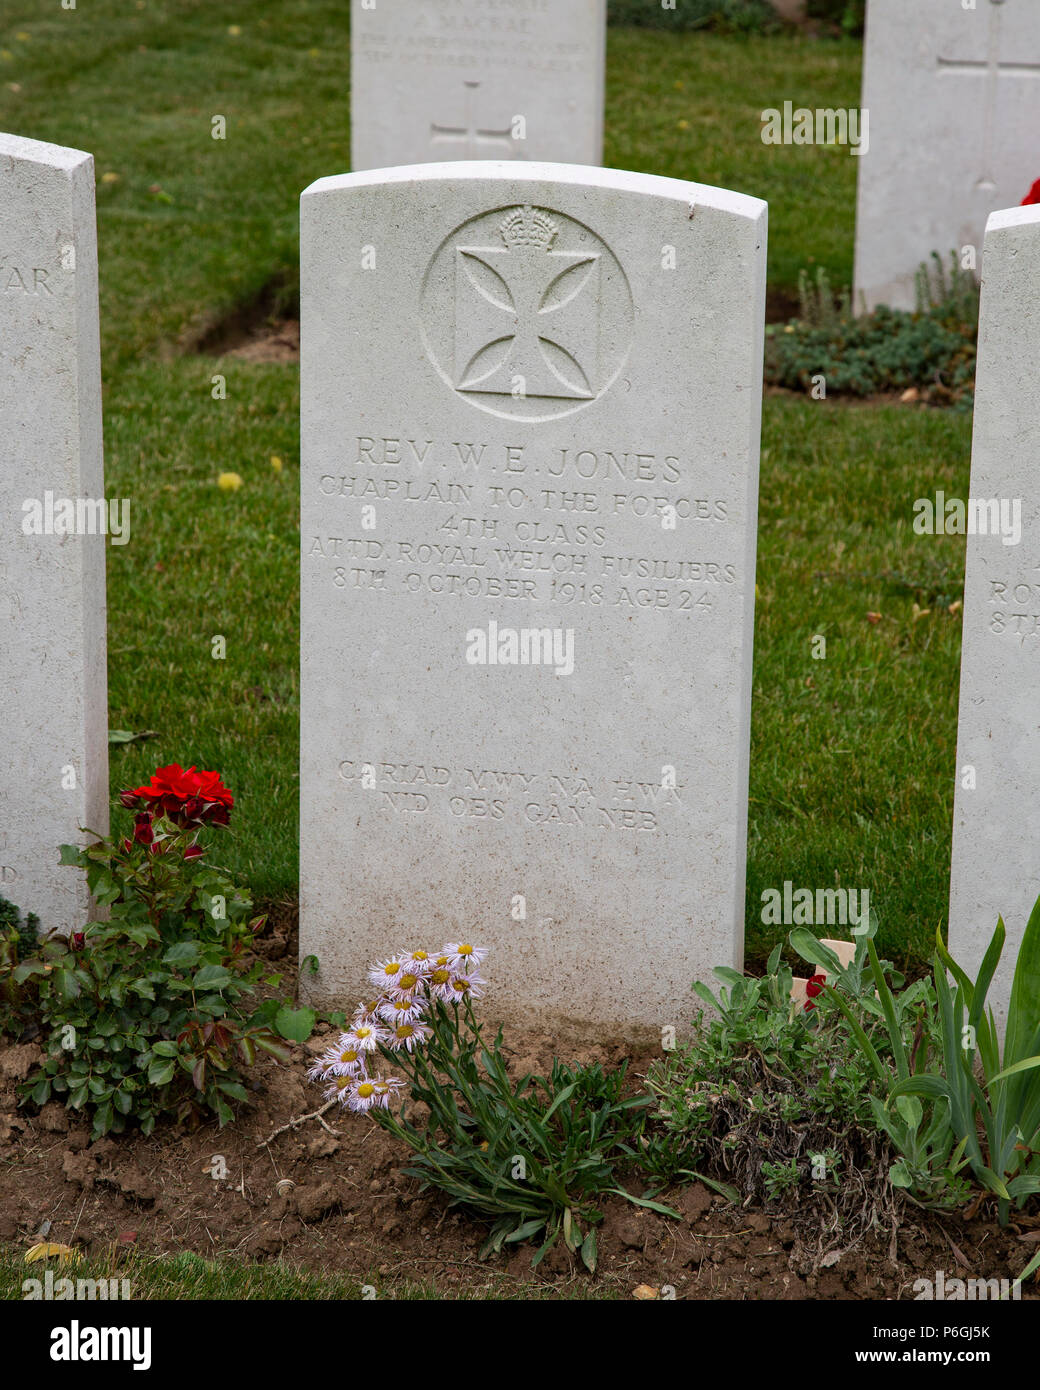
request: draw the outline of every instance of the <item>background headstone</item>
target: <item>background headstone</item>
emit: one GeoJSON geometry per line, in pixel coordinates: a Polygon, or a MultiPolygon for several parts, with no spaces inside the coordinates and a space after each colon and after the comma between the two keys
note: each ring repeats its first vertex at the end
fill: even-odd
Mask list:
{"type": "Polygon", "coordinates": [[[1000,535],[969,535],[964,603],[957,774],[949,932],[950,953],[974,976],[1001,915],[1009,938],[989,997],[1002,1024],[1005,1018],[1016,955],[1030,912],[1040,892],[1040,479],[1040,414],[1037,409],[1037,383],[1040,378],[1040,317],[1032,306],[1040,303],[1040,209],[1031,206],[993,214],[986,235],[970,498],[1021,500],[1021,542],[1005,546],[1000,535]]]}
{"type": "Polygon", "coordinates": [[[732,192],[646,175],[560,166],[465,163],[321,179],[302,198],[302,467],[301,954],[320,958],[313,996],[352,1004],[367,964],[407,942],[470,938],[491,948],[489,1012],[505,1021],[590,1036],[632,1035],[688,1022],[692,979],[742,960],[752,644],[767,206],[732,192]],[[496,630],[572,633],[573,673],[549,665],[469,664],[474,634],[496,630]]]}
{"type": "Polygon", "coordinates": [[[868,0],[862,104],[869,111],[870,151],[860,158],[855,261],[856,303],[913,309],[915,273],[938,250],[948,268],[950,251],[972,246],[979,262],[987,217],[995,210],[1020,204],[1040,174],[1040,4],[1035,0],[979,0],[976,9],[966,10],[956,0],[868,0]]]}
{"type": "Polygon", "coordinates": [[[81,872],[58,866],[58,844],[81,842],[81,825],[105,833],[108,824],[105,539],[103,535],[24,534],[26,501],[103,499],[100,356],[93,159],[83,152],[0,134],[0,653],[0,692],[4,745],[0,766],[0,895],[39,916],[43,927],[67,930],[81,928],[89,904],[81,872]]]}
{"type": "Polygon", "coordinates": [[[602,157],[606,19],[605,0],[524,0],[524,4],[504,6],[494,0],[378,0],[373,8],[352,0],[351,59],[352,83],[352,168],[358,170],[433,161],[499,159],[600,164],[602,157]]]}

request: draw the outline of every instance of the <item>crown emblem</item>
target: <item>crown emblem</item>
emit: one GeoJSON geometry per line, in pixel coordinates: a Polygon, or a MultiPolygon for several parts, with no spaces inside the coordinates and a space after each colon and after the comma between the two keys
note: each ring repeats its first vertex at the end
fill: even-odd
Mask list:
{"type": "Polygon", "coordinates": [[[528,206],[516,208],[509,213],[499,228],[499,233],[508,249],[513,250],[528,246],[547,251],[558,234],[558,226],[546,211],[528,206]]]}

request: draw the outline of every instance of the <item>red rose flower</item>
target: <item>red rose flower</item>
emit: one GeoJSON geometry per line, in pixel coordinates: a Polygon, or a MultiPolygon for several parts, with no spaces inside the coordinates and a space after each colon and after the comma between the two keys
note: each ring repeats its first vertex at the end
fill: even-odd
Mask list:
{"type": "Polygon", "coordinates": [[[197,845],[191,845],[186,848],[184,854],[184,859],[187,860],[198,858],[204,853],[203,848],[197,845]]]}
{"type": "Polygon", "coordinates": [[[144,845],[150,845],[154,839],[151,816],[147,811],[135,815],[135,825],[134,838],[135,842],[144,845]]]}
{"type": "Polygon", "coordinates": [[[1021,205],[1026,206],[1040,204],[1040,178],[1033,183],[1029,192],[1023,200],[1021,205]]]}
{"type": "Polygon", "coordinates": [[[207,823],[227,825],[234,799],[216,771],[198,771],[194,765],[185,771],[178,763],[156,769],[148,784],[122,793],[119,798],[122,804],[130,808],[143,808],[153,814],[161,814],[182,827],[207,823]]]}
{"type": "Polygon", "coordinates": [[[807,1001],[805,1005],[805,1011],[816,1010],[816,1004],[811,1001],[822,992],[826,984],[826,977],[821,974],[813,977],[806,982],[806,989],[807,1001]]]}
{"type": "Polygon", "coordinates": [[[85,943],[85,933],[82,931],[72,933],[71,940],[71,946],[74,951],[83,950],[85,943]]]}

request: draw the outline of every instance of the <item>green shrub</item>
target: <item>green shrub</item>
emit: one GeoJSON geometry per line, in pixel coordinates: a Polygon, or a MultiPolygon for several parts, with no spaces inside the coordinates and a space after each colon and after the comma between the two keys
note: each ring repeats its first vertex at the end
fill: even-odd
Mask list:
{"type": "Polygon", "coordinates": [[[768,325],[766,330],[765,381],[770,384],[810,393],[817,377],[824,377],[827,395],[846,394],[863,397],[917,387],[925,401],[971,409],[977,349],[978,288],[971,273],[961,272],[955,261],[948,275],[936,255],[934,268],[922,267],[917,276],[917,309],[912,313],[881,306],[868,315],[854,315],[847,290],[835,295],[824,269],[818,269],[814,282],[803,271],[799,283],[800,317],[784,325],[768,325]]]}
{"type": "Polygon", "coordinates": [[[807,15],[811,18],[824,20],[838,26],[846,34],[856,36],[862,35],[864,31],[866,8],[866,0],[808,0],[807,15]]]}
{"type": "Polygon", "coordinates": [[[725,32],[775,32],[781,28],[776,12],[766,0],[675,0],[675,9],[665,9],[660,0],[608,0],[608,23],[615,25],[624,25],[669,30],[677,32],[711,28],[725,32]]]}

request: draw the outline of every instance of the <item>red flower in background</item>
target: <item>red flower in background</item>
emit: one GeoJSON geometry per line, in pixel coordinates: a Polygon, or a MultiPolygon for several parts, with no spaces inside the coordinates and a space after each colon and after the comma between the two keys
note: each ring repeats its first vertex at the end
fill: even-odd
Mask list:
{"type": "MultiPolygon", "coordinates": [[[[185,770],[178,763],[156,769],[147,785],[120,793],[121,804],[149,816],[164,815],[173,822],[183,827],[205,824],[227,825],[234,799],[216,771],[198,771],[195,766],[185,770]]],[[[148,843],[135,830],[135,837],[142,843],[148,843]]],[[[136,820],[139,828],[142,820],[140,814],[136,820]]]]}
{"type": "Polygon", "coordinates": [[[1040,204],[1040,178],[1032,186],[1029,192],[1022,202],[1021,206],[1026,206],[1040,204]]]}
{"type": "Polygon", "coordinates": [[[805,1011],[816,1010],[816,1004],[811,1001],[822,992],[826,984],[826,977],[821,974],[813,977],[806,982],[806,989],[807,1001],[805,1005],[805,1011]]]}

